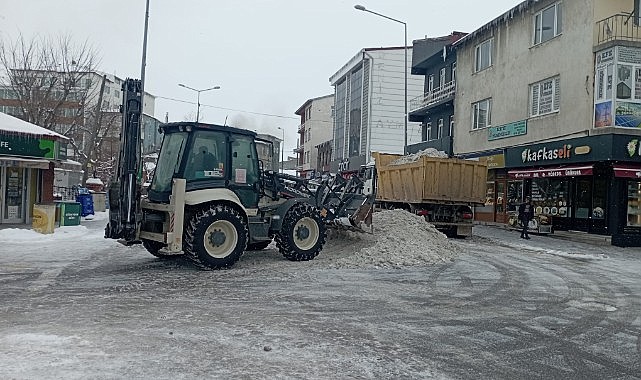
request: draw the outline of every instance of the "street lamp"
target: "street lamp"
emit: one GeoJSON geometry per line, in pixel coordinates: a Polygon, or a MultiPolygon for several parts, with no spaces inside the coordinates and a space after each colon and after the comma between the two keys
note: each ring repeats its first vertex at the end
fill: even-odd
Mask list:
{"type": "Polygon", "coordinates": [[[197,92],[197,107],[196,122],[199,122],[199,118],[200,98],[200,93],[203,92],[220,89],[220,86],[215,86],[210,88],[202,89],[196,89],[185,85],[181,83],[178,84],[178,85],[187,89],[197,92]]]}
{"type": "Polygon", "coordinates": [[[282,141],[283,145],[281,151],[281,173],[284,173],[284,159],[285,141],[285,133],[284,128],[280,127],[278,127],[276,128],[282,130],[282,141]]]}
{"type": "Polygon", "coordinates": [[[407,147],[407,136],[408,130],[407,121],[408,117],[407,106],[407,77],[408,79],[407,70],[407,24],[404,22],[390,17],[370,10],[362,5],[355,5],[354,8],[360,11],[368,12],[381,17],[394,21],[398,23],[403,24],[404,28],[404,51],[405,55],[404,64],[405,62],[404,69],[404,129],[404,154],[407,147]]]}

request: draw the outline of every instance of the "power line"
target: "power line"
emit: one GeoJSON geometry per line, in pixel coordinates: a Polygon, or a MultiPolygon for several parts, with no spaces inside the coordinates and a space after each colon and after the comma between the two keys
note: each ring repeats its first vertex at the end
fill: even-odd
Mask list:
{"type": "MultiPolygon", "coordinates": [[[[279,115],[264,113],[249,111],[223,107],[210,105],[201,103],[201,107],[206,107],[218,109],[231,111],[258,115],[265,116],[281,118],[286,119],[290,119],[299,120],[299,118],[295,117],[279,115]]],[[[187,101],[179,99],[167,97],[159,96],[154,97],[158,98],[177,102],[194,105],[197,103],[191,101],[187,101]]]]}

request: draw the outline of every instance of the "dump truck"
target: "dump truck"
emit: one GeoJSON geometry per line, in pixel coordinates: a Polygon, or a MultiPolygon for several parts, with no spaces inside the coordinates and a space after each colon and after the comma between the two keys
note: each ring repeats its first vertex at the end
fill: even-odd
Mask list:
{"type": "Polygon", "coordinates": [[[382,209],[403,209],[424,217],[430,223],[449,237],[471,236],[473,223],[473,206],[484,204],[487,175],[487,163],[483,160],[466,160],[454,158],[442,158],[420,155],[414,160],[402,159],[409,156],[373,152],[377,175],[376,206],[382,209]]]}

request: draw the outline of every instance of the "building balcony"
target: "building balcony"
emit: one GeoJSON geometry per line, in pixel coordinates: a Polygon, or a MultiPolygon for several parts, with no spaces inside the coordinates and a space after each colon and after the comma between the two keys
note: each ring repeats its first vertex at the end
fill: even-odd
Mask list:
{"type": "Polygon", "coordinates": [[[596,46],[611,42],[620,41],[624,41],[641,42],[641,27],[634,24],[634,15],[631,16],[627,14],[616,14],[596,23],[596,46]]]}
{"type": "Polygon", "coordinates": [[[410,100],[410,113],[429,108],[440,104],[446,101],[453,99],[455,95],[456,84],[455,81],[451,81],[431,91],[410,100]]]}
{"type": "Polygon", "coordinates": [[[303,153],[304,151],[304,147],[302,146],[300,146],[294,149],[293,150],[294,153],[303,153]]]}
{"type": "Polygon", "coordinates": [[[301,133],[304,132],[305,128],[305,124],[303,123],[299,125],[297,131],[299,132],[297,133],[301,133]]]}

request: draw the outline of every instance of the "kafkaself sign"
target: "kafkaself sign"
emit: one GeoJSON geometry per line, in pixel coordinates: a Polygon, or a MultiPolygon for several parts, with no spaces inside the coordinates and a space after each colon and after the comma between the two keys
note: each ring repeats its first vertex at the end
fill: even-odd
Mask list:
{"type": "Polygon", "coordinates": [[[0,135],[0,155],[6,155],[24,157],[28,157],[52,159],[57,159],[57,151],[55,142],[52,140],[38,138],[34,138],[12,135],[0,135]]]}

